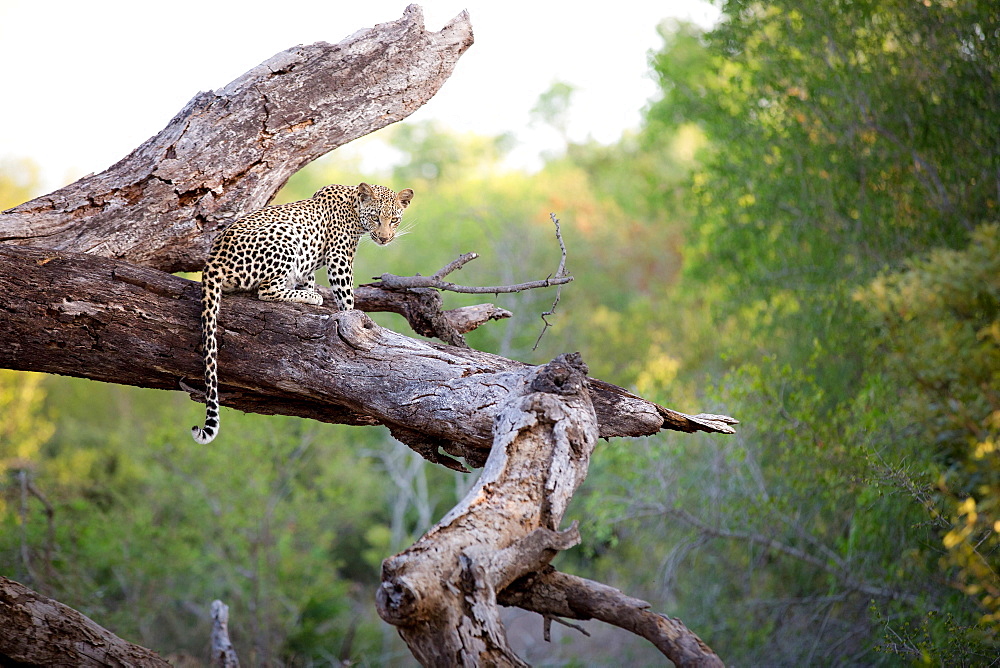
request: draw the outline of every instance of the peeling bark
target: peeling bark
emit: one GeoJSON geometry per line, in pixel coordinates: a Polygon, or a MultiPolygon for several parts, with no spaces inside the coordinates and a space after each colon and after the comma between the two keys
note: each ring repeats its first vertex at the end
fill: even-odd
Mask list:
{"type": "Polygon", "coordinates": [[[509,647],[499,615],[496,594],[518,577],[543,567],[560,551],[580,541],[575,526],[566,532],[557,531],[567,503],[586,474],[589,457],[598,438],[597,419],[586,386],[586,369],[578,355],[563,356],[543,367],[522,370],[511,393],[500,406],[494,424],[494,446],[478,482],[468,495],[411,548],[382,562],[382,584],[377,594],[377,608],[383,619],[396,626],[412,652],[423,665],[498,666],[526,666],[509,647]]]}

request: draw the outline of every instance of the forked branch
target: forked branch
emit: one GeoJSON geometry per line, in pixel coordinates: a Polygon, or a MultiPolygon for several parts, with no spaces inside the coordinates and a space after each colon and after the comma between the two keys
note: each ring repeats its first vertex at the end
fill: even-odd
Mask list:
{"type": "Polygon", "coordinates": [[[490,294],[517,293],[527,290],[563,285],[572,281],[573,277],[565,272],[565,266],[567,254],[565,244],[562,237],[558,219],[552,214],[550,215],[555,225],[555,234],[561,250],[561,257],[556,273],[544,279],[510,285],[494,286],[467,286],[445,281],[444,277],[460,269],[470,262],[481,256],[474,252],[463,254],[430,276],[414,276],[402,277],[389,273],[385,273],[375,279],[379,282],[367,286],[396,290],[426,288],[468,294],[490,294]]]}

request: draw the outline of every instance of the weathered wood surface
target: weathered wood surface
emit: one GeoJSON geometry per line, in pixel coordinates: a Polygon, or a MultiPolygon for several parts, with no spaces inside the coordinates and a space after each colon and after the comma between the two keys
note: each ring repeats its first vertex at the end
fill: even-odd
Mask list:
{"type": "MultiPolygon", "coordinates": [[[[355,305],[358,310],[369,312],[392,312],[404,317],[414,332],[422,336],[441,339],[445,343],[465,348],[469,347],[462,335],[492,320],[498,320],[511,317],[513,313],[489,303],[444,310],[441,296],[438,291],[427,288],[411,288],[400,290],[388,290],[378,284],[359,285],[355,290],[355,305]]],[[[333,296],[327,297],[327,289],[318,285],[317,289],[324,295],[324,303],[333,303],[333,296]]]]}
{"type": "MultiPolygon", "coordinates": [[[[337,312],[324,307],[258,301],[251,297],[232,295],[224,298],[220,318],[220,371],[222,404],[250,412],[295,415],[330,422],[360,425],[385,424],[400,439],[432,461],[454,466],[456,462],[439,455],[439,448],[453,457],[464,457],[475,466],[484,462],[492,441],[492,420],[528,365],[483,352],[421,341],[378,327],[360,311],[337,312]]],[[[129,385],[176,390],[182,377],[199,388],[203,369],[199,349],[199,285],[193,281],[116,260],[83,254],[0,245],[0,367],[77,376],[129,385]]],[[[591,391],[597,411],[601,438],[649,435],[662,429],[732,433],[731,419],[717,416],[690,416],[661,407],[608,383],[591,380],[591,391]]],[[[191,425],[178,425],[179,434],[191,425]]]]}
{"type": "Polygon", "coordinates": [[[210,638],[210,664],[211,668],[240,668],[240,663],[234,647],[230,639],[228,630],[229,618],[229,607],[219,600],[214,600],[210,607],[212,622],[212,628],[210,638]]]}
{"type": "Polygon", "coordinates": [[[82,614],[56,601],[41,595],[10,579],[0,576],[0,666],[62,666],[127,668],[168,668],[170,664],[154,652],[121,639],[82,614]]]}
{"type": "Polygon", "coordinates": [[[716,655],[680,623],[647,610],[649,605],[606,586],[554,572],[548,565],[557,552],[578,544],[580,537],[575,525],[564,531],[558,530],[567,506],[587,474],[590,457],[598,437],[597,417],[588,390],[586,368],[579,355],[562,355],[546,366],[522,369],[494,421],[494,446],[477,484],[459,504],[410,548],[382,562],[382,583],[375,599],[380,616],[396,627],[415,657],[425,666],[526,666],[509,646],[499,612],[498,597],[517,580],[517,588],[504,601],[550,616],[598,617],[648,638],[670,659],[680,665],[722,666],[716,655]]]}
{"type": "Polygon", "coordinates": [[[402,18],[358,32],[338,44],[318,43],[284,50],[217,91],[199,93],[162,130],[114,166],[0,214],[0,242],[82,252],[111,257],[170,272],[201,270],[216,228],[267,204],[290,176],[311,161],[352,140],[403,119],[428,101],[449,77],[459,57],[473,43],[472,27],[464,11],[437,33],[424,30],[421,8],[410,4],[402,18]]]}
{"type": "Polygon", "coordinates": [[[425,666],[527,666],[509,647],[495,597],[511,582],[546,565],[558,552],[580,542],[576,527],[561,533],[559,527],[568,501],[585,477],[590,456],[598,437],[597,419],[586,386],[586,369],[578,355],[562,356],[542,368],[521,369],[507,399],[500,403],[494,424],[494,446],[478,482],[465,498],[411,547],[382,563],[382,583],[376,598],[380,616],[395,626],[415,657],[425,666]]]}

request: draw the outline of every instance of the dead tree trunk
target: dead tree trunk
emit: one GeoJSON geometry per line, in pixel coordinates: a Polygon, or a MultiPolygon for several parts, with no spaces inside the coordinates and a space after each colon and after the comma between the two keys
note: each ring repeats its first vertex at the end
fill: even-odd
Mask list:
{"type": "Polygon", "coordinates": [[[722,665],[717,656],[681,624],[645,610],[649,605],[594,582],[560,575],[547,566],[558,551],[577,545],[581,538],[575,526],[559,531],[564,512],[577,488],[586,477],[590,457],[598,437],[597,419],[587,386],[586,367],[578,355],[563,355],[544,367],[525,369],[495,415],[493,447],[478,483],[456,507],[411,548],[383,562],[382,583],[377,595],[378,614],[394,625],[422,665],[445,666],[527,666],[509,647],[499,615],[498,599],[514,582],[519,581],[507,601],[545,615],[596,616],[644,635],[677,665],[722,665]],[[640,632],[637,619],[648,622],[640,632]]]}
{"type": "MultiPolygon", "coordinates": [[[[346,424],[388,426],[394,435],[431,461],[461,469],[456,457],[486,469],[477,490],[411,549],[386,561],[379,605],[424,663],[522,665],[508,648],[496,614],[497,602],[556,616],[602,619],[650,639],[670,658],[681,665],[716,665],[717,657],[680,623],[649,611],[646,604],[600,584],[556,572],[546,565],[555,553],[577,542],[576,530],[558,531],[565,506],[584,476],[597,437],[650,435],[662,429],[732,433],[732,417],[679,414],[597,379],[587,379],[581,361],[567,357],[541,368],[462,347],[461,333],[506,312],[488,305],[446,312],[421,281],[391,281],[359,289],[358,307],[401,312],[416,329],[456,345],[426,343],[377,327],[365,314],[237,298],[224,299],[220,321],[222,403],[247,411],[293,415],[346,424]]],[[[180,380],[199,377],[197,284],[163,272],[200,269],[217,227],[267,203],[293,172],[333,148],[407,116],[437,92],[473,39],[464,11],[436,34],[425,31],[419,7],[410,5],[401,19],[356,33],[337,45],[321,43],[282,52],[218,91],[198,94],[163,130],[110,169],[5,212],[0,221],[0,367],[58,373],[153,388],[178,389],[180,380]]],[[[0,578],[0,664],[161,665],[158,657],[111,636],[81,615],[0,578]]]]}

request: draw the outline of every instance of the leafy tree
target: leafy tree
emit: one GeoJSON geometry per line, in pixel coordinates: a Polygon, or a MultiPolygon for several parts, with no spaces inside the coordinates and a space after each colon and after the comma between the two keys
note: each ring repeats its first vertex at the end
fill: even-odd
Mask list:
{"type": "Polygon", "coordinates": [[[984,620],[995,636],[1000,629],[1000,493],[1000,369],[1000,226],[993,224],[977,228],[966,250],[935,250],[926,257],[914,260],[901,272],[881,276],[857,295],[881,329],[877,344],[888,360],[887,374],[902,391],[903,409],[917,420],[928,441],[934,444],[931,472],[936,474],[937,495],[930,510],[950,523],[943,525],[943,545],[948,551],[941,563],[968,594],[982,604],[985,613],[984,620]]]}
{"type": "Polygon", "coordinates": [[[709,57],[688,55],[695,39],[689,28],[673,35],[654,63],[665,97],[648,111],[651,124],[697,123],[711,135],[705,169],[692,180],[698,205],[696,240],[685,257],[688,275],[725,288],[727,298],[717,306],[717,317],[766,331],[804,360],[810,355],[812,335],[845,336],[839,361],[831,359],[827,382],[855,378],[864,360],[847,352],[858,348],[848,334],[858,328],[829,328],[828,323],[861,317],[849,300],[853,287],[927,247],[962,245],[977,222],[992,218],[998,204],[992,183],[1000,141],[995,115],[997,61],[993,36],[1000,20],[994,3],[925,4],[908,2],[732,3],[725,5],[726,20],[706,38],[709,57]],[[762,319],[754,314],[761,306],[776,317],[762,319]]]}
{"type": "MultiPolygon", "coordinates": [[[[651,60],[663,94],[648,110],[638,136],[601,152],[571,148],[569,154],[604,178],[593,182],[629,211],[691,212],[676,251],[684,264],[679,281],[650,294],[674,322],[620,317],[606,332],[636,329],[656,340],[668,358],[673,392],[720,365],[713,351],[724,350],[730,373],[715,394],[720,404],[743,420],[740,439],[703,453],[695,443],[665,441],[639,450],[614,449],[620,489],[592,496],[591,515],[611,541],[633,543],[636,553],[659,561],[665,584],[654,594],[676,600],[680,613],[716,630],[706,638],[725,655],[751,662],[892,661],[883,651],[962,664],[991,653],[979,614],[940,578],[961,568],[980,600],[991,605],[993,581],[960,554],[992,521],[988,491],[968,500],[990,458],[970,475],[971,452],[990,450],[991,389],[996,383],[989,308],[972,319],[929,314],[913,322],[904,365],[884,352],[904,345],[853,296],[885,271],[900,272],[933,249],[965,249],[975,228],[996,218],[995,178],[1000,137],[995,84],[1000,13],[991,3],[779,3],[726,3],[724,20],[708,35],[682,23],[663,27],[665,45],[651,60]],[[922,430],[928,411],[898,397],[916,373],[942,371],[950,364],[979,370],[936,400],[953,427],[959,415],[974,416],[977,433],[950,433],[952,447],[922,430]],[[690,177],[657,166],[655,152],[696,127],[701,137],[690,177]],[[921,321],[964,332],[937,344],[917,335],[921,321]],[[942,463],[957,446],[963,458],[942,478],[942,463]],[[941,565],[935,549],[944,540],[957,551],[941,565]],[[661,543],[642,533],[658,517],[661,543]],[[674,580],[678,565],[702,578],[674,580]],[[950,505],[939,502],[941,490],[956,496],[950,505]],[[692,194],[687,203],[676,192],[686,185],[692,194]]],[[[966,287],[959,300],[982,300],[983,263],[966,256],[936,273],[938,283],[966,287]]],[[[914,277],[884,282],[884,291],[900,295],[900,317],[913,317],[914,277]]]]}

